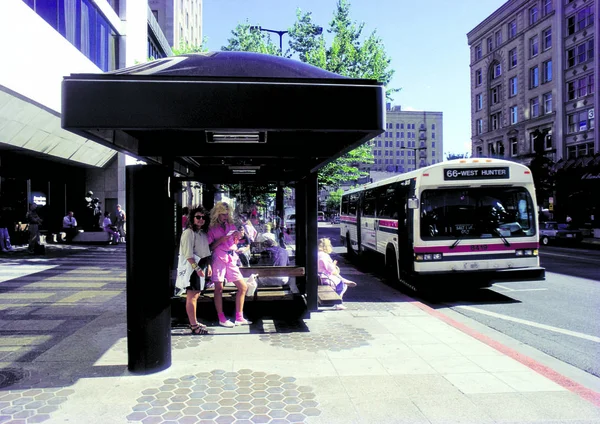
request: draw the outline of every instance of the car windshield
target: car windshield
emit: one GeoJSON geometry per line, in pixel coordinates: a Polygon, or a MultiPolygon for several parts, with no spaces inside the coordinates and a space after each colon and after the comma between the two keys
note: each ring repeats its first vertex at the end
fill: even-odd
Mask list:
{"type": "Polygon", "coordinates": [[[421,196],[420,233],[423,240],[444,238],[449,240],[487,237],[492,238],[504,238],[535,235],[534,219],[535,213],[531,197],[526,189],[521,187],[486,187],[484,188],[460,188],[428,190],[424,191],[421,196]]]}

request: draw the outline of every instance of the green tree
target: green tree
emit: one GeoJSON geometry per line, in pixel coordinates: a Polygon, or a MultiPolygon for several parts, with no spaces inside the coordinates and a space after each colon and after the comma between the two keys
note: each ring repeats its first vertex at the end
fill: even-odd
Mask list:
{"type": "Polygon", "coordinates": [[[341,203],[342,195],[345,191],[341,189],[336,190],[329,193],[329,196],[326,201],[326,206],[327,210],[332,211],[339,211],[341,203]]]}
{"type": "Polygon", "coordinates": [[[172,47],[172,51],[175,56],[186,54],[197,53],[201,53],[208,52],[208,48],[205,47],[206,41],[206,37],[204,37],[201,44],[197,46],[195,46],[181,40],[178,47],[172,47]]]}
{"type": "Polygon", "coordinates": [[[232,37],[228,39],[228,45],[222,47],[222,51],[244,51],[261,53],[275,55],[281,55],[279,48],[273,43],[269,34],[256,29],[251,29],[253,26],[247,21],[243,23],[238,24],[234,30],[232,30],[232,37]]]}
{"type": "MultiPolygon", "coordinates": [[[[311,12],[297,11],[297,20],[289,30],[289,48],[283,56],[290,57],[296,55],[299,60],[341,75],[356,78],[374,79],[388,86],[394,74],[394,70],[390,68],[391,60],[387,55],[382,41],[375,31],[365,38],[362,35],[364,23],[358,24],[350,18],[350,2],[346,0],[338,0],[327,33],[333,36],[331,43],[328,47],[324,34],[318,29],[322,28],[313,22],[311,12]]],[[[360,163],[373,164],[373,157],[368,142],[319,170],[319,187],[328,186],[336,188],[343,182],[352,181],[367,174],[357,168],[360,163]]],[[[223,50],[250,51],[273,54],[281,54],[278,47],[271,42],[270,37],[257,30],[250,30],[251,25],[247,22],[237,25],[223,50]]],[[[387,88],[386,93],[387,98],[400,89],[387,88]]]]}

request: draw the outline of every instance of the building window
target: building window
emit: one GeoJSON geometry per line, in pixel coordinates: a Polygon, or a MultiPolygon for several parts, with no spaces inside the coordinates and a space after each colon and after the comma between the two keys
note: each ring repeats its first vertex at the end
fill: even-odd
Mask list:
{"type": "Polygon", "coordinates": [[[552,32],[551,28],[548,28],[543,31],[543,50],[547,50],[552,47],[552,32]]]}
{"type": "Polygon", "coordinates": [[[482,49],[481,44],[477,44],[479,45],[475,46],[475,59],[476,61],[481,59],[482,57],[482,49]]]}
{"type": "Polygon", "coordinates": [[[493,70],[492,79],[496,79],[500,77],[502,72],[500,63],[496,63],[495,65],[494,63],[493,70]]]}
{"type": "Polygon", "coordinates": [[[487,40],[487,48],[488,53],[493,51],[493,41],[492,37],[488,37],[487,40]]]}
{"type": "Polygon", "coordinates": [[[476,109],[477,111],[481,110],[483,106],[482,103],[482,94],[477,94],[476,97],[476,109]]]}
{"type": "Polygon", "coordinates": [[[492,114],[490,117],[490,126],[491,130],[496,130],[500,128],[500,118],[501,116],[499,112],[498,113],[492,114]]]}
{"type": "Polygon", "coordinates": [[[567,36],[570,35],[572,35],[575,31],[575,27],[576,17],[577,16],[573,15],[567,18],[566,30],[567,28],[567,36]]]}
{"type": "Polygon", "coordinates": [[[538,97],[537,97],[530,99],[530,117],[533,118],[538,117],[539,115],[539,101],[538,97]]]}
{"type": "Polygon", "coordinates": [[[517,124],[518,122],[518,106],[512,106],[510,109],[510,115],[511,125],[517,124]]]}
{"type": "Polygon", "coordinates": [[[477,69],[475,72],[475,84],[476,86],[480,86],[482,83],[482,71],[481,69],[477,69]]]}
{"type": "Polygon", "coordinates": [[[511,39],[515,37],[517,33],[517,27],[516,20],[514,20],[508,23],[508,38],[511,39]]]}
{"type": "Polygon", "coordinates": [[[544,114],[549,114],[553,112],[552,107],[553,109],[552,102],[552,94],[550,91],[549,93],[545,93],[543,96],[544,108],[544,114]]]}
{"type": "Polygon", "coordinates": [[[547,150],[551,150],[553,147],[552,138],[552,134],[550,133],[546,133],[544,137],[544,149],[547,150]]]}
{"type": "Polygon", "coordinates": [[[490,90],[490,101],[492,105],[496,104],[500,102],[500,90],[501,86],[499,85],[497,85],[490,90]]]}
{"type": "Polygon", "coordinates": [[[502,43],[502,33],[501,31],[497,31],[495,34],[495,40],[497,49],[502,43]]]}
{"type": "Polygon", "coordinates": [[[513,137],[509,139],[509,141],[511,152],[511,156],[517,156],[518,154],[518,143],[517,138],[513,137]]]}
{"type": "Polygon", "coordinates": [[[516,48],[509,50],[509,69],[511,69],[517,66],[518,61],[517,60],[517,50],[516,48]]]}
{"type": "Polygon", "coordinates": [[[579,31],[593,24],[593,6],[589,6],[579,11],[577,15],[577,30],[579,31]]]}
{"type": "Polygon", "coordinates": [[[513,97],[517,95],[518,91],[518,81],[517,76],[510,78],[509,83],[509,97],[513,97]]]}
{"type": "Polygon", "coordinates": [[[476,157],[482,157],[483,155],[483,150],[482,146],[477,146],[476,149],[476,157]]]}
{"type": "Polygon", "coordinates": [[[539,51],[539,40],[537,35],[536,35],[530,38],[530,57],[534,57],[538,55],[539,51]]]}
{"type": "Polygon", "coordinates": [[[552,60],[548,60],[548,61],[543,62],[542,66],[543,68],[543,83],[547,82],[552,81],[552,60]]]}
{"type": "Polygon", "coordinates": [[[594,108],[573,113],[567,116],[567,133],[574,133],[588,130],[593,129],[595,124],[594,119],[594,108]]]}
{"type": "Polygon", "coordinates": [[[529,74],[530,79],[529,84],[530,88],[534,88],[539,86],[539,70],[537,66],[531,68],[529,74]]]}
{"type": "Polygon", "coordinates": [[[530,25],[534,25],[538,20],[538,7],[537,5],[532,7],[529,10],[529,23],[530,25]]]}
{"type": "Polygon", "coordinates": [[[476,122],[476,134],[478,135],[483,133],[483,125],[482,127],[483,122],[482,119],[477,119],[476,122]]]}
{"type": "Polygon", "coordinates": [[[573,48],[569,49],[568,49],[566,53],[566,67],[567,69],[572,67],[575,66],[576,62],[576,60],[575,49],[573,48]]]}
{"type": "Polygon", "coordinates": [[[542,10],[543,16],[547,16],[549,14],[553,11],[552,0],[543,0],[543,8],[542,10]]]}
{"type": "Polygon", "coordinates": [[[567,88],[566,86],[567,96],[567,100],[570,101],[575,99],[576,97],[576,87],[575,89],[576,84],[575,81],[570,81],[572,82],[567,82],[567,88]]]}

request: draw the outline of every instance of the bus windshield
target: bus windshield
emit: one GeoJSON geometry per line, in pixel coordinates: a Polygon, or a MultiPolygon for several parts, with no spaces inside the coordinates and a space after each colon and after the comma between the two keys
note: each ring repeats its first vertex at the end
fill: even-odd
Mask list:
{"type": "Polygon", "coordinates": [[[530,236],[535,235],[534,211],[532,198],[527,190],[522,187],[480,187],[476,188],[447,188],[423,191],[421,198],[420,229],[421,240],[441,239],[500,238],[530,236]]]}

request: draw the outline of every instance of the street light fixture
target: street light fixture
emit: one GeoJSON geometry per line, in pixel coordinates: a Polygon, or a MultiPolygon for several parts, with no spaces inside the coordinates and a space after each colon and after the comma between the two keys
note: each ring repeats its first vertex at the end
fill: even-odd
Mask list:
{"type": "MultiPolygon", "coordinates": [[[[260,26],[250,26],[250,31],[263,31],[278,34],[279,36],[280,53],[282,53],[282,39],[284,34],[289,33],[289,31],[285,30],[275,30],[264,28],[260,26]]],[[[319,26],[314,26],[313,30],[313,34],[316,35],[321,35],[323,31],[323,28],[319,26]]]]}

